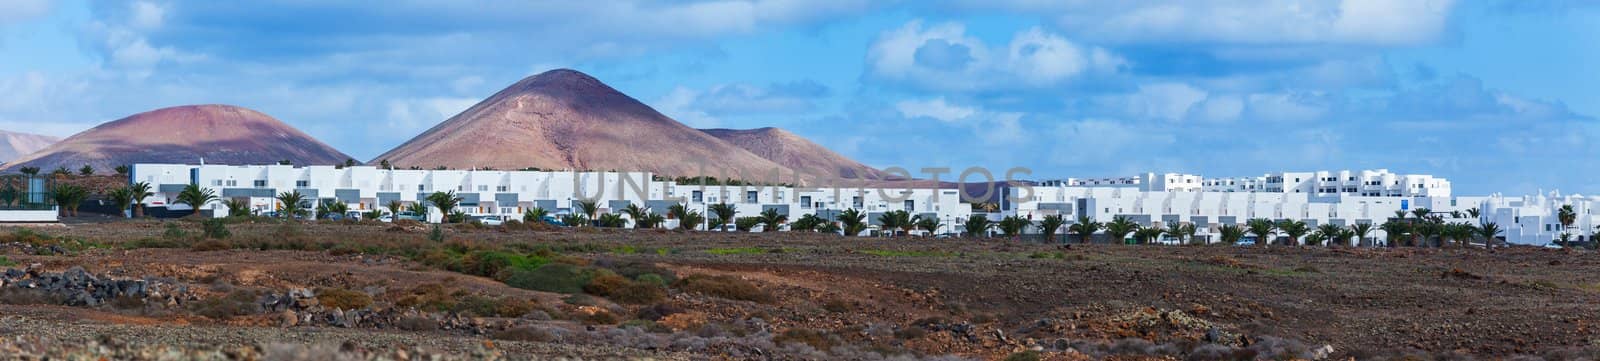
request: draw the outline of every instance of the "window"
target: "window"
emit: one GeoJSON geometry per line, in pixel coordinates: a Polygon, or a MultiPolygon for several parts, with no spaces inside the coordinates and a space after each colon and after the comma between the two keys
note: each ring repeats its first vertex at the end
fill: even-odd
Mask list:
{"type": "Polygon", "coordinates": [[[910,212],[914,212],[915,210],[914,204],[914,200],[905,200],[903,203],[904,210],[910,212]]]}
{"type": "Polygon", "coordinates": [[[487,185],[479,185],[477,188],[479,192],[485,192],[489,189],[487,189],[487,185]]]}
{"type": "Polygon", "coordinates": [[[305,180],[300,180],[296,181],[296,187],[299,188],[305,188],[309,187],[309,181],[305,180]]]}
{"type": "Polygon", "coordinates": [[[691,200],[694,202],[698,203],[703,202],[703,192],[701,191],[693,191],[691,195],[691,200]]]}
{"type": "Polygon", "coordinates": [[[810,196],[800,196],[800,202],[802,209],[807,209],[812,208],[812,201],[810,196]]]}
{"type": "Polygon", "coordinates": [[[745,203],[758,203],[758,191],[747,191],[745,197],[745,203]]]}
{"type": "Polygon", "coordinates": [[[265,180],[255,180],[252,185],[256,188],[263,188],[267,187],[267,181],[265,180]]]}
{"type": "Polygon", "coordinates": [[[223,180],[217,179],[218,180],[213,180],[212,185],[215,186],[222,186],[223,184],[223,180]]]}
{"type": "Polygon", "coordinates": [[[499,192],[506,192],[508,191],[508,187],[506,186],[497,186],[496,191],[499,192]]]}
{"type": "Polygon", "coordinates": [[[858,209],[863,209],[864,207],[864,203],[862,197],[858,196],[854,196],[856,197],[852,197],[852,202],[853,208],[858,209]]]}
{"type": "Polygon", "coordinates": [[[417,186],[417,190],[420,191],[424,191],[424,185],[420,184],[417,186]]]}

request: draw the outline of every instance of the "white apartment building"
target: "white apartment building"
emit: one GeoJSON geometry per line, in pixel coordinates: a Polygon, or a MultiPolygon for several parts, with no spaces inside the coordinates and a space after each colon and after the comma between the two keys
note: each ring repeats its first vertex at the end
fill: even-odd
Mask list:
{"type": "MultiPolygon", "coordinates": [[[[1600,226],[1600,197],[1558,194],[1512,197],[1499,195],[1483,196],[1369,196],[1342,194],[1331,196],[1318,196],[1311,193],[1202,191],[1198,192],[1153,192],[1121,187],[1040,186],[1031,189],[1031,196],[1013,188],[1013,196],[1029,196],[1006,212],[1027,218],[1036,222],[1049,215],[1063,215],[1070,225],[1080,216],[1087,216],[1098,222],[1108,222],[1119,215],[1147,227],[1165,227],[1171,224],[1195,224],[1200,238],[1215,242],[1220,226],[1228,224],[1241,225],[1253,218],[1301,220],[1313,228],[1327,223],[1345,227],[1359,223],[1379,225],[1394,217],[1397,211],[1411,212],[1419,208],[1426,208],[1449,223],[1496,224],[1505,231],[1500,236],[1509,244],[1546,245],[1556,241],[1564,232],[1574,242],[1594,241],[1600,226]],[[1558,212],[1564,206],[1571,206],[1576,214],[1575,221],[1569,228],[1560,223],[1558,212]],[[1473,209],[1479,210],[1476,219],[1470,215],[1473,209]]],[[[1387,235],[1380,229],[1374,229],[1368,239],[1383,240],[1387,235]]]]}
{"type": "MultiPolygon", "coordinates": [[[[663,215],[671,205],[683,203],[691,209],[706,213],[710,205],[721,203],[734,205],[740,217],[755,216],[770,208],[792,220],[809,213],[830,218],[846,208],[865,212],[872,223],[884,212],[902,210],[925,217],[936,217],[949,228],[972,213],[953,189],[877,188],[798,188],[773,186],[685,185],[655,180],[649,172],[610,172],[381,169],[369,166],[339,167],[332,166],[135,164],[130,173],[130,181],[151,183],[156,195],[141,201],[148,206],[190,210],[187,205],[173,204],[179,192],[191,183],[215,191],[220,200],[246,200],[254,213],[278,209],[276,194],[293,190],[304,194],[309,201],[306,208],[323,201],[345,202],[352,211],[383,210],[392,200],[407,205],[419,202],[434,192],[451,191],[463,199],[456,209],[473,216],[502,215],[518,218],[527,210],[537,207],[558,215],[572,212],[576,201],[596,200],[601,214],[616,213],[632,203],[663,215]]],[[[218,217],[227,215],[227,209],[220,201],[200,207],[218,217]]],[[[430,208],[430,221],[438,222],[444,215],[430,208]]]]}
{"type": "Polygon", "coordinates": [[[1199,191],[1203,189],[1204,178],[1198,175],[1174,173],[1145,173],[1144,175],[1129,177],[1105,178],[1069,178],[1057,180],[1048,180],[1040,183],[1045,186],[1096,187],[1109,187],[1137,189],[1143,191],[1199,191]]]}
{"type": "Polygon", "coordinates": [[[1393,173],[1385,169],[1350,171],[1284,172],[1267,174],[1258,177],[1214,178],[1204,180],[1202,190],[1213,192],[1247,192],[1304,193],[1319,197],[1326,197],[1346,195],[1372,197],[1451,197],[1451,186],[1448,180],[1427,175],[1393,173]]]}

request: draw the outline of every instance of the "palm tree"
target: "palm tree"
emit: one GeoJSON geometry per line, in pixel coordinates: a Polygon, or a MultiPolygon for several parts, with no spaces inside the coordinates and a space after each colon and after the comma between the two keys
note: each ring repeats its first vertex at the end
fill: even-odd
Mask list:
{"type": "Polygon", "coordinates": [[[1348,238],[1341,238],[1344,234],[1344,228],[1330,223],[1317,226],[1315,233],[1319,233],[1323,241],[1326,241],[1328,246],[1346,246],[1347,244],[1348,238]]]}
{"type": "Polygon", "coordinates": [[[281,203],[280,213],[287,219],[304,213],[304,209],[305,195],[296,190],[283,192],[278,194],[276,200],[281,203]]]}
{"type": "MultiPolygon", "coordinates": [[[[144,213],[144,208],[143,203],[146,198],[154,196],[151,185],[145,182],[136,182],[128,187],[133,200],[133,214],[135,218],[142,218],[144,213]]],[[[35,168],[35,173],[37,173],[37,168],[35,168]]]]}
{"type": "Polygon", "coordinates": [[[1431,209],[1427,208],[1416,208],[1411,211],[1412,215],[1416,218],[1421,219],[1426,218],[1432,213],[1431,209]]]}
{"type": "Polygon", "coordinates": [[[1299,245],[1299,238],[1310,232],[1310,228],[1305,222],[1297,220],[1282,220],[1277,226],[1288,238],[1289,245],[1299,245]]]}
{"type": "Polygon", "coordinates": [[[1106,223],[1104,228],[1111,240],[1118,243],[1123,243],[1128,235],[1138,230],[1142,227],[1125,216],[1114,216],[1112,222],[1106,223]]]}
{"type": "Polygon", "coordinates": [[[700,226],[706,219],[706,217],[698,211],[692,210],[687,210],[676,217],[680,220],[679,229],[684,230],[693,230],[700,226]]]}
{"type": "Polygon", "coordinates": [[[888,232],[891,237],[898,235],[898,230],[901,226],[910,222],[910,217],[909,213],[902,210],[893,210],[884,213],[879,216],[877,220],[883,230],[888,232]]]}
{"type": "Polygon", "coordinates": [[[1558,220],[1562,225],[1564,230],[1572,228],[1572,224],[1576,222],[1577,215],[1572,205],[1563,205],[1558,211],[1558,220]]]}
{"type": "Polygon", "coordinates": [[[1021,235],[1031,223],[1025,218],[1015,215],[1005,217],[998,223],[998,227],[1002,234],[1011,238],[1015,238],[1021,235]]]}
{"type": "Polygon", "coordinates": [[[443,220],[448,221],[452,212],[463,199],[452,191],[439,192],[437,191],[427,196],[425,200],[431,204],[440,211],[443,220]]]}
{"type": "Polygon", "coordinates": [[[16,203],[18,199],[22,197],[21,192],[15,187],[7,182],[4,188],[0,188],[0,206],[8,207],[16,203]]]}
{"type": "Polygon", "coordinates": [[[1179,244],[1184,244],[1185,231],[1182,223],[1176,222],[1172,222],[1162,229],[1160,234],[1176,238],[1179,244]]]}
{"type": "Polygon", "coordinates": [[[1251,234],[1257,237],[1256,245],[1264,247],[1273,241],[1273,237],[1277,228],[1277,224],[1268,219],[1262,218],[1257,218],[1246,221],[1246,227],[1251,234]]]}
{"type": "Polygon", "coordinates": [[[524,212],[523,218],[523,222],[526,223],[542,222],[548,215],[548,211],[539,207],[532,207],[524,212]]]}
{"type": "Polygon", "coordinates": [[[69,184],[55,185],[50,191],[52,198],[60,208],[61,214],[67,216],[77,216],[77,211],[83,200],[87,198],[88,194],[87,190],[80,186],[69,184]]]}
{"type": "Polygon", "coordinates": [[[329,218],[330,215],[339,215],[341,218],[348,210],[348,205],[342,201],[334,200],[324,200],[319,203],[317,210],[318,213],[315,218],[320,219],[324,219],[329,218]]]}
{"type": "Polygon", "coordinates": [[[1044,242],[1049,243],[1057,243],[1056,235],[1062,226],[1065,225],[1065,220],[1063,216],[1058,214],[1053,215],[1048,215],[1043,217],[1039,224],[1039,227],[1044,237],[1044,242]]]}
{"type": "Polygon", "coordinates": [[[828,221],[813,214],[805,214],[800,217],[790,224],[790,230],[793,231],[807,231],[805,232],[815,231],[817,227],[828,221]]]}
{"type": "Polygon", "coordinates": [[[708,211],[714,215],[719,227],[725,232],[727,229],[727,224],[734,222],[737,215],[737,209],[734,205],[725,203],[719,203],[708,206],[708,211]]]}
{"type": "Polygon", "coordinates": [[[1495,223],[1489,222],[1483,224],[1475,229],[1477,232],[1477,236],[1483,240],[1485,244],[1485,248],[1492,251],[1497,237],[1502,233],[1502,229],[1495,223]]]}
{"type": "Polygon", "coordinates": [[[1356,242],[1357,246],[1366,244],[1366,238],[1371,233],[1374,228],[1371,223],[1362,223],[1358,222],[1349,226],[1355,238],[1357,238],[1356,242]]]}
{"type": "Polygon", "coordinates": [[[41,169],[38,167],[19,167],[19,172],[23,174],[28,176],[30,179],[36,177],[40,173],[41,169]]]}
{"type": "Polygon", "coordinates": [[[854,209],[846,209],[837,215],[838,220],[842,227],[845,236],[857,236],[867,228],[866,219],[866,214],[854,209]]]}
{"type": "Polygon", "coordinates": [[[1474,207],[1466,210],[1466,213],[1472,218],[1476,219],[1481,217],[1481,211],[1478,207],[1474,207]]]}
{"type": "Polygon", "coordinates": [[[186,204],[193,207],[195,216],[201,213],[201,207],[217,199],[215,191],[208,188],[203,188],[195,184],[189,184],[178,195],[175,203],[182,204],[186,204]]]}
{"type": "Polygon", "coordinates": [[[1133,232],[1134,237],[1137,244],[1152,244],[1165,233],[1165,229],[1154,227],[1149,227],[1147,228],[1140,228],[1133,232]]]}
{"type": "Polygon", "coordinates": [[[128,165],[121,165],[114,167],[114,171],[119,175],[128,175],[131,171],[131,167],[128,165]]]}
{"type": "Polygon", "coordinates": [[[1434,237],[1440,234],[1442,230],[1442,224],[1429,220],[1416,223],[1413,227],[1413,235],[1420,238],[1420,241],[1413,242],[1417,245],[1432,245],[1432,241],[1434,237]]]}
{"type": "Polygon", "coordinates": [[[622,213],[627,214],[636,224],[650,213],[647,209],[630,202],[622,211],[622,213]]]}
{"type": "Polygon", "coordinates": [[[1401,210],[1395,210],[1394,213],[1394,218],[1399,219],[1406,219],[1409,214],[1407,211],[1401,210]]]}
{"type": "Polygon", "coordinates": [[[224,203],[229,211],[229,216],[231,217],[248,216],[250,212],[250,206],[248,200],[235,198],[228,200],[224,203]]]}
{"type": "Polygon", "coordinates": [[[996,227],[996,225],[983,214],[973,214],[965,221],[963,225],[969,237],[981,235],[987,238],[987,232],[996,227]]]}
{"type": "Polygon", "coordinates": [[[1460,246],[1464,248],[1468,247],[1471,239],[1475,238],[1478,232],[1477,227],[1467,223],[1462,222],[1460,223],[1452,223],[1445,226],[1442,233],[1446,237],[1456,242],[1460,246]]]}
{"type": "MultiPolygon", "coordinates": [[[[133,201],[133,194],[131,190],[125,186],[121,188],[114,189],[107,193],[108,199],[119,209],[119,213],[129,211],[129,208],[133,201]]],[[[9,205],[9,200],[6,204],[9,205]]]]}
{"type": "Polygon", "coordinates": [[[1233,224],[1225,224],[1220,227],[1219,230],[1221,241],[1226,244],[1235,244],[1245,236],[1246,232],[1244,228],[1233,224]]]}
{"type": "Polygon", "coordinates": [[[936,217],[919,217],[915,225],[916,228],[921,229],[927,233],[927,236],[931,236],[937,233],[942,226],[942,222],[936,217]]]}
{"type": "Polygon", "coordinates": [[[1564,232],[1558,235],[1558,240],[1563,248],[1570,248],[1570,241],[1572,234],[1564,232]]]}
{"type": "Polygon", "coordinates": [[[638,228],[651,229],[656,228],[665,222],[666,219],[663,215],[646,211],[648,212],[636,221],[638,228]]]}
{"type": "Polygon", "coordinates": [[[1086,244],[1091,242],[1092,235],[1103,228],[1103,225],[1087,216],[1079,216],[1076,223],[1068,226],[1068,232],[1077,235],[1080,239],[1080,243],[1086,244]]]}
{"type": "Polygon", "coordinates": [[[599,216],[596,220],[596,222],[599,227],[610,228],[620,228],[627,225],[627,221],[621,214],[611,213],[607,213],[599,216]]]}
{"type": "Polygon", "coordinates": [[[1402,220],[1388,221],[1378,227],[1386,232],[1386,243],[1388,247],[1397,247],[1403,240],[1407,239],[1406,235],[1411,232],[1412,227],[1411,223],[1402,220]]]}
{"type": "Polygon", "coordinates": [[[1186,240],[1189,242],[1193,242],[1198,230],[1196,225],[1192,223],[1184,223],[1181,228],[1180,231],[1182,235],[1181,239],[1186,240]]]}
{"type": "Polygon", "coordinates": [[[392,200],[386,204],[386,208],[389,210],[392,217],[398,217],[405,205],[402,201],[398,200],[392,200]]]}
{"type": "Polygon", "coordinates": [[[411,213],[417,216],[425,216],[428,212],[428,206],[421,202],[414,202],[407,205],[406,211],[411,213]]]}
{"type": "Polygon", "coordinates": [[[597,222],[599,221],[598,214],[599,209],[597,200],[578,200],[573,202],[574,209],[584,216],[586,220],[597,222]]]}
{"type": "Polygon", "coordinates": [[[763,232],[773,232],[778,231],[782,224],[788,222],[788,216],[779,213],[776,208],[769,208],[762,211],[757,217],[763,226],[763,232]]]}

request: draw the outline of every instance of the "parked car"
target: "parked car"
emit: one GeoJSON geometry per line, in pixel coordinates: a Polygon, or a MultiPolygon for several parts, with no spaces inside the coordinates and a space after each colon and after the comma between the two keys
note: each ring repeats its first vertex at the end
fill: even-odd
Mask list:
{"type": "Polygon", "coordinates": [[[505,216],[497,215],[489,215],[485,216],[477,216],[471,217],[471,220],[488,226],[496,226],[503,225],[506,219],[505,216]]]}
{"type": "Polygon", "coordinates": [[[425,222],[426,220],[425,216],[410,212],[401,212],[401,213],[392,217],[392,219],[399,220],[409,220],[421,222],[425,222]]]}
{"type": "Polygon", "coordinates": [[[1247,238],[1239,241],[1235,243],[1235,246],[1254,246],[1256,243],[1255,239],[1247,238]]]}

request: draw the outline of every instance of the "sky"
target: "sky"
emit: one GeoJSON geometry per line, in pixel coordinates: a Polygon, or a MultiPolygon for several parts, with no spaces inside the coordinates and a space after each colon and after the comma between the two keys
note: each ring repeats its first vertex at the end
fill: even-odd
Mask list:
{"type": "Polygon", "coordinates": [[[1143,1],[1031,0],[862,1],[856,0],[584,1],[90,1],[0,0],[0,129],[64,136],[132,114],[175,105],[221,103],[249,107],[276,117],[361,160],[378,155],[524,77],[557,68],[580,69],[693,128],[784,128],[875,167],[1030,168],[1034,179],[1125,176],[1149,172],[1176,172],[1218,177],[1261,175],[1268,172],[1382,168],[1449,178],[1458,195],[1600,192],[1600,70],[1600,2],[1539,0],[1143,1]]]}

